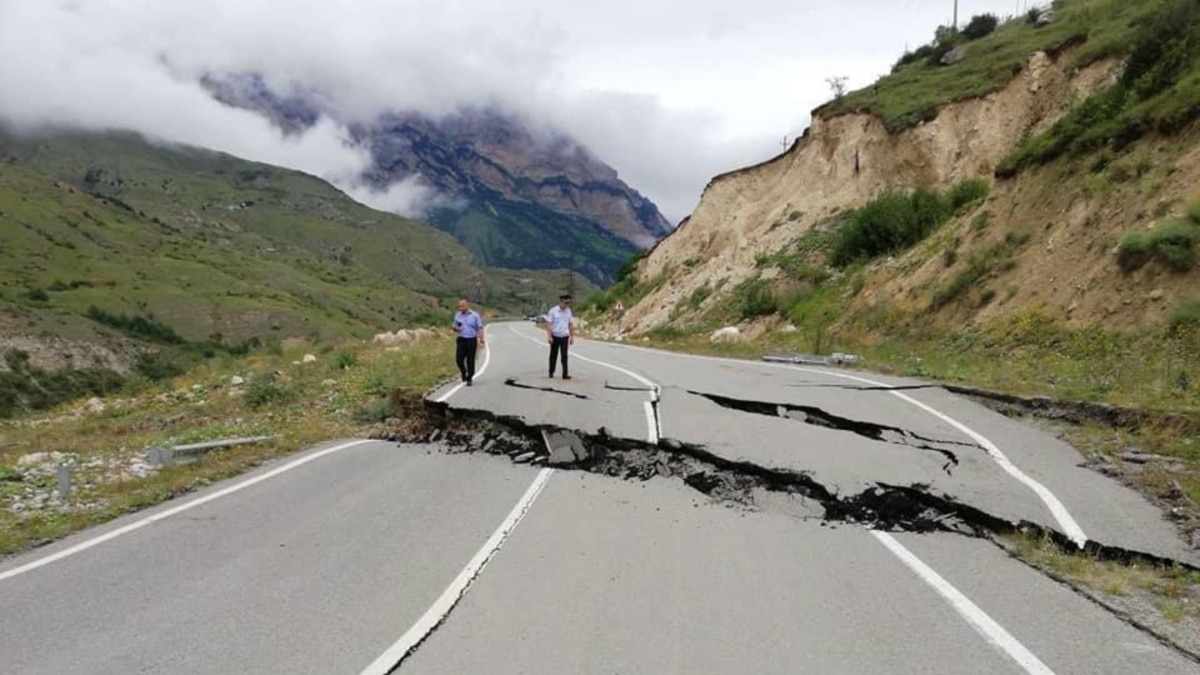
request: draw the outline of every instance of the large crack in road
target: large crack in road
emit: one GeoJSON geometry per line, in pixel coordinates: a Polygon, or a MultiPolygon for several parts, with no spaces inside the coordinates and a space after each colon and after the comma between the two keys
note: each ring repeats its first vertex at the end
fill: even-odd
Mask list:
{"type": "Polygon", "coordinates": [[[744,400],[703,392],[687,391],[692,395],[704,398],[722,407],[743,412],[787,419],[828,429],[849,432],[870,440],[909,447],[942,455],[947,461],[941,467],[949,476],[959,463],[958,455],[950,448],[967,448],[985,451],[982,447],[974,443],[944,439],[929,438],[903,428],[847,418],[836,415],[817,407],[786,403],[744,400]]]}
{"type": "Polygon", "coordinates": [[[611,436],[604,427],[591,434],[547,424],[532,424],[519,417],[500,415],[485,410],[453,408],[445,402],[425,402],[438,421],[438,428],[419,436],[381,432],[376,438],[402,443],[437,443],[450,454],[480,453],[507,456],[516,462],[590,472],[624,480],[679,479],[691,488],[719,502],[818,519],[825,523],[844,523],[897,532],[945,532],[994,540],[1001,535],[1022,533],[1052,541],[1065,553],[1125,564],[1144,564],[1200,571],[1198,567],[1185,562],[1089,540],[1081,551],[1064,533],[1029,521],[1011,521],[934,491],[927,484],[897,485],[877,482],[858,493],[842,495],[819,481],[812,473],[764,466],[747,461],[727,459],[702,446],[664,438],[655,443],[611,436]]]}

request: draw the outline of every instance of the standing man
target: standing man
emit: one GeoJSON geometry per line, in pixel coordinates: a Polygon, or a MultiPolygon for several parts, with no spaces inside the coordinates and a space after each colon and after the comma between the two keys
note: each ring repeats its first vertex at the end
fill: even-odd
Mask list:
{"type": "Polygon", "coordinates": [[[575,330],[571,308],[571,295],[564,294],[559,297],[559,303],[550,309],[546,316],[546,327],[548,342],[550,346],[549,367],[549,377],[554,378],[556,361],[561,350],[562,376],[564,380],[570,380],[568,365],[568,346],[573,345],[575,330]]]}
{"type": "Polygon", "coordinates": [[[482,318],[479,314],[471,309],[469,302],[465,299],[460,299],[458,303],[458,311],[454,317],[454,329],[457,335],[456,346],[456,363],[459,369],[463,382],[472,387],[475,370],[477,348],[486,348],[482,318]]]}

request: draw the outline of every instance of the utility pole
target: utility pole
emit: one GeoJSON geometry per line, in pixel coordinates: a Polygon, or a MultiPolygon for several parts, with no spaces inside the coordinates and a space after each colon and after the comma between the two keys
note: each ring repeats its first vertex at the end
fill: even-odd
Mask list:
{"type": "Polygon", "coordinates": [[[955,32],[957,32],[958,28],[958,0],[954,0],[953,24],[952,25],[955,32]]]}
{"type": "Polygon", "coordinates": [[[783,152],[786,152],[788,148],[788,137],[789,136],[785,135],[782,140],[781,145],[783,152]]]}

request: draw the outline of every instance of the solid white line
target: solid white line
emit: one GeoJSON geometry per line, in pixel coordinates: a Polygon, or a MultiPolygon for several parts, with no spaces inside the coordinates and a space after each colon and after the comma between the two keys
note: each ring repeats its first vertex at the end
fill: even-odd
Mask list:
{"type": "Polygon", "coordinates": [[[659,440],[659,435],[657,431],[657,426],[654,405],[649,401],[645,401],[644,405],[647,422],[648,432],[647,438],[649,443],[656,446],[659,440]]]}
{"type": "Polygon", "coordinates": [[[31,571],[69,557],[154,523],[229,495],[331,454],[359,445],[374,442],[367,440],[360,440],[342,444],[307,455],[260,475],[243,481],[215,492],[143,518],[134,522],[39,559],[4,572],[0,572],[0,581],[31,571]]]}
{"type": "Polygon", "coordinates": [[[870,533],[885,546],[911,570],[950,604],[953,609],[990,643],[1013,659],[1027,673],[1034,675],[1054,675],[1053,671],[1006,630],[946,580],[888,533],[874,530],[870,533]]]}
{"type": "Polygon", "coordinates": [[[525,516],[546,485],[554,470],[546,467],[540,471],[524,494],[498,528],[428,610],[390,647],[363,671],[360,675],[385,675],[393,670],[438,626],[444,621],[450,612],[458,603],[525,516]]]}
{"type": "MultiPolygon", "coordinates": [[[[1068,538],[1082,549],[1089,538],[1066,507],[1052,491],[1017,467],[992,441],[964,424],[940,411],[901,392],[889,391],[890,394],[946,422],[978,443],[999,466],[1004,471],[1033,491],[1048,509],[1068,538]]],[[[812,368],[706,356],[652,349],[630,345],[608,344],[612,347],[637,350],[672,356],[708,360],[770,368],[782,368],[850,380],[874,386],[887,387],[886,383],[847,374],[812,368]]]]}
{"type": "MultiPolygon", "coordinates": [[[[475,374],[477,376],[482,375],[487,368],[490,361],[490,357],[493,349],[490,344],[484,348],[484,360],[480,367],[475,374]]],[[[444,402],[460,391],[466,385],[465,381],[460,383],[438,398],[434,401],[439,403],[444,402]]]]}
{"type": "MultiPolygon", "coordinates": [[[[1080,548],[1089,540],[1081,527],[1054,493],[1038,481],[1026,474],[1018,467],[990,440],[959,421],[926,404],[898,391],[889,391],[890,394],[940,419],[971,438],[982,447],[1001,469],[1033,491],[1041,500],[1064,530],[1064,534],[1080,548]]],[[[831,375],[873,386],[887,387],[885,383],[846,374],[833,373],[807,368],[795,368],[800,371],[831,375]]]]}

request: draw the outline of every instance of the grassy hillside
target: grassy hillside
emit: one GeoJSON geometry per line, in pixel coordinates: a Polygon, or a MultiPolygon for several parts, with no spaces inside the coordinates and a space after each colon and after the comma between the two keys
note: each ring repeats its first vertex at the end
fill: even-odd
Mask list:
{"type": "MultiPolygon", "coordinates": [[[[157,146],[126,134],[90,135],[76,134],[31,140],[0,136],[0,353],[14,335],[39,341],[53,362],[17,367],[3,361],[0,372],[9,391],[23,389],[23,401],[44,408],[75,393],[88,394],[113,386],[114,379],[94,372],[76,383],[51,380],[57,372],[84,368],[67,358],[68,344],[87,343],[124,353],[124,358],[109,359],[103,369],[130,365],[148,347],[200,357],[219,351],[237,352],[294,338],[327,339],[364,336],[405,325],[442,321],[460,293],[495,311],[522,312],[548,304],[567,281],[564,273],[484,269],[451,237],[424,224],[365,208],[322,180],[304,174],[192,148],[157,146]]],[[[143,364],[146,375],[163,374],[152,364],[143,364]]]]}
{"type": "Polygon", "coordinates": [[[986,95],[1005,87],[1027,63],[1030,55],[1038,50],[1056,54],[1068,49],[1071,67],[1082,67],[1106,57],[1123,57],[1133,50],[1133,28],[1161,7],[1161,0],[1058,0],[1053,3],[1057,19],[1048,26],[1036,27],[1026,15],[1003,24],[992,34],[973,40],[962,34],[939,33],[931,43],[901,57],[891,74],[868,87],[831,102],[815,111],[816,116],[827,118],[850,112],[864,112],[879,115],[893,132],[933,118],[941,105],[986,95]],[[950,68],[937,63],[950,48],[965,44],[967,51],[964,60],[950,68]]]}
{"type": "Polygon", "coordinates": [[[599,281],[608,281],[622,263],[638,251],[633,244],[614,235],[590,220],[557,212],[537,204],[509,200],[496,193],[490,197],[486,206],[472,206],[465,210],[439,209],[430,214],[430,223],[453,235],[480,260],[491,261],[498,265],[522,269],[555,268],[574,268],[588,278],[599,281]]]}
{"type": "Polygon", "coordinates": [[[0,139],[0,239],[0,292],[5,300],[35,307],[53,307],[84,315],[92,305],[111,312],[152,315],[185,336],[195,338],[218,333],[236,340],[271,331],[287,336],[315,331],[358,334],[419,319],[463,292],[495,308],[516,310],[554,295],[563,275],[479,269],[468,252],[449,237],[421,223],[368,209],[321,180],[307,175],[196,149],[154,146],[130,135],[72,135],[34,141],[0,139]]]}

